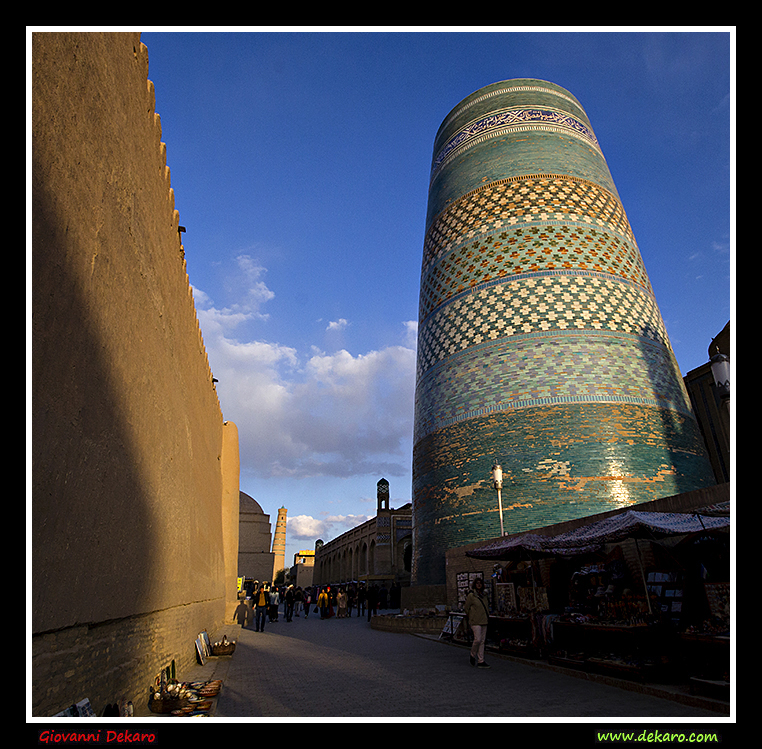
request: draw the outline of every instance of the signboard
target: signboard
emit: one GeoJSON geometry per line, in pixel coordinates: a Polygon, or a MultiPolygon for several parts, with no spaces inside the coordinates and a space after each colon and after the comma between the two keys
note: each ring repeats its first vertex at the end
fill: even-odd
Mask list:
{"type": "Polygon", "coordinates": [[[450,612],[447,620],[440,634],[440,639],[445,638],[452,638],[460,631],[460,635],[465,635],[465,614],[460,613],[450,612]]]}
{"type": "Polygon", "coordinates": [[[515,612],[518,606],[517,601],[515,583],[496,583],[496,599],[497,597],[496,608],[499,613],[506,613],[515,612]]]}
{"type": "MultiPolygon", "coordinates": [[[[460,604],[464,603],[466,598],[472,587],[474,580],[478,578],[484,579],[484,576],[482,572],[464,572],[462,573],[458,573],[456,578],[458,601],[460,604]]],[[[490,590],[484,590],[489,594],[490,590]]]]}

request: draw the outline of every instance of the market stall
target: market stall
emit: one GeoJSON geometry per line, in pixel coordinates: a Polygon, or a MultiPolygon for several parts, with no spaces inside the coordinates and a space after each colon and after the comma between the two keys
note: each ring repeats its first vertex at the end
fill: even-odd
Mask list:
{"type": "Polygon", "coordinates": [[[693,678],[694,685],[726,683],[729,663],[729,597],[728,550],[729,506],[714,506],[711,512],[664,513],[630,510],[552,537],[529,533],[498,540],[467,552],[468,557],[496,560],[488,644],[500,651],[545,659],[559,665],[642,680],[693,678]]]}

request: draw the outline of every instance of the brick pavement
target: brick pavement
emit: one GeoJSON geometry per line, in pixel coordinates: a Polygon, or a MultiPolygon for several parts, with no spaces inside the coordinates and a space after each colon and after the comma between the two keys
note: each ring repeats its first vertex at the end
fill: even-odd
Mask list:
{"type": "Polygon", "coordinates": [[[225,683],[213,709],[213,717],[229,719],[263,717],[451,718],[479,716],[495,718],[628,718],[719,718],[722,714],[698,704],[685,704],[650,694],[645,694],[495,656],[489,659],[492,668],[483,670],[470,667],[467,650],[432,639],[371,629],[366,618],[320,620],[316,615],[268,624],[262,633],[231,624],[213,635],[215,640],[226,634],[238,643],[233,657],[212,659],[181,679],[220,678],[225,683]]]}

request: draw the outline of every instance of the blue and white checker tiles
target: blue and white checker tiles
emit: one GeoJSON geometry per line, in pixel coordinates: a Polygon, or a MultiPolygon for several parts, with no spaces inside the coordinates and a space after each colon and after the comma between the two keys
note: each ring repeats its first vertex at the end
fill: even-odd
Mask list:
{"type": "Polygon", "coordinates": [[[565,403],[619,402],[664,408],[689,414],[690,408],[687,396],[674,376],[675,364],[671,351],[662,344],[649,339],[635,336],[570,332],[566,335],[518,335],[511,339],[468,347],[462,354],[448,358],[430,370],[419,384],[416,398],[415,443],[434,431],[458,421],[502,410],[565,403]]]}
{"type": "Polygon", "coordinates": [[[503,465],[505,526],[511,533],[707,486],[714,478],[642,259],[606,164],[583,109],[569,93],[546,82],[522,79],[494,84],[472,94],[452,111],[437,133],[421,272],[413,463],[414,584],[443,584],[446,578],[444,550],[497,535],[495,498],[488,475],[494,459],[503,465]],[[563,476],[544,469],[563,465],[563,476]]]}
{"type": "Polygon", "coordinates": [[[690,414],[688,400],[642,260],[619,200],[607,191],[585,180],[547,175],[532,175],[502,181],[469,193],[437,217],[426,237],[421,285],[416,401],[416,440],[455,420],[474,417],[497,409],[525,407],[546,403],[618,401],[669,408],[690,414]]]}

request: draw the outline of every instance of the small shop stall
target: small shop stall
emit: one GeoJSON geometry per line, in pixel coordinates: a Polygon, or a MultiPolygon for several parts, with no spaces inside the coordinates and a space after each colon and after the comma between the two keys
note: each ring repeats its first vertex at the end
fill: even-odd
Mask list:
{"type": "Polygon", "coordinates": [[[656,681],[690,679],[693,687],[726,685],[729,666],[729,588],[728,545],[729,507],[723,506],[708,514],[627,511],[553,537],[530,533],[499,540],[467,552],[470,557],[495,560],[491,597],[492,611],[488,633],[488,646],[500,652],[548,660],[552,664],[639,680],[656,681]]]}

